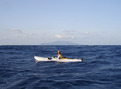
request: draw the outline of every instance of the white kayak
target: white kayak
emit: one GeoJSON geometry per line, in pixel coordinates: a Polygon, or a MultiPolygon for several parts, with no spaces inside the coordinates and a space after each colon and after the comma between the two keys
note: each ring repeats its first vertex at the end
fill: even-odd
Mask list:
{"type": "Polygon", "coordinates": [[[59,59],[56,57],[48,58],[44,57],[34,56],[36,62],[45,61],[50,61],[63,62],[82,62],[83,61],[82,57],[81,59],[69,59],[67,58],[59,59]]]}

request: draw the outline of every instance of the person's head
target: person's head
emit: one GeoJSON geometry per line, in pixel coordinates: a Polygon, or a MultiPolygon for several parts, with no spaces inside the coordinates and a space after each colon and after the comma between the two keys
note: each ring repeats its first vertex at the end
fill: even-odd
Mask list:
{"type": "Polygon", "coordinates": [[[59,50],[58,49],[57,54],[61,54],[59,50]]]}

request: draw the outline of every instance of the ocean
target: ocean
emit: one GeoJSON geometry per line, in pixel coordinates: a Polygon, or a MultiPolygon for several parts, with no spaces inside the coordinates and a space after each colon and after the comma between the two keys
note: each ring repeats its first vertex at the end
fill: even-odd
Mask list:
{"type": "Polygon", "coordinates": [[[70,46],[66,45],[55,46],[49,45],[51,46],[37,45],[30,46],[28,45],[20,45],[16,46],[14,45],[9,46],[5,45],[7,46],[0,46],[0,89],[121,89],[121,46],[119,45],[89,45],[91,46],[85,45],[74,45],[70,46]],[[83,62],[76,62],[70,63],[72,62],[62,63],[50,61],[48,62],[35,62],[34,57],[35,56],[46,57],[50,57],[58,55],[55,53],[59,50],[60,50],[63,56],[69,58],[83,58],[83,62]]]}

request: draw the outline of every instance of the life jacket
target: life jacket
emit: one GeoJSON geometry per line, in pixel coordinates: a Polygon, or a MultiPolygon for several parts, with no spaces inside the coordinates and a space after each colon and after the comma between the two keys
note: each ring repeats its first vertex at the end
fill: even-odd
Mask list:
{"type": "Polygon", "coordinates": [[[60,59],[62,59],[63,58],[61,54],[60,55],[60,59]]]}
{"type": "Polygon", "coordinates": [[[62,59],[62,57],[63,59],[62,54],[58,54],[57,57],[60,55],[59,59],[62,59]]]}

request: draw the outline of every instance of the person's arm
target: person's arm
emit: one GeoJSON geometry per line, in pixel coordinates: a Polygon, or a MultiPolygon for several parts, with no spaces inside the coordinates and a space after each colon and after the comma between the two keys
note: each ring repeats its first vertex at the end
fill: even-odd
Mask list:
{"type": "Polygon", "coordinates": [[[58,55],[58,59],[60,59],[60,55],[58,55]]]}

